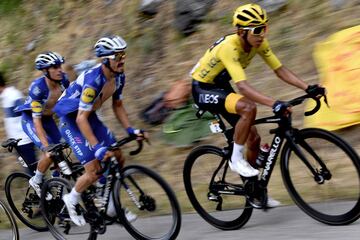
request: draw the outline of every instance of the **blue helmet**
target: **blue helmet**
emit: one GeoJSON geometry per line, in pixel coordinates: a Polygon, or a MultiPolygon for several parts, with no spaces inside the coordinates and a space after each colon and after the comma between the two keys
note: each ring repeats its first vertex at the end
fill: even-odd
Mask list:
{"type": "Polygon", "coordinates": [[[38,70],[46,69],[52,66],[59,65],[63,64],[65,61],[65,59],[59,54],[55,52],[48,51],[38,55],[35,60],[35,68],[38,70]]]}
{"type": "Polygon", "coordinates": [[[117,53],[125,50],[127,46],[127,44],[124,39],[119,36],[114,35],[116,36],[104,37],[98,40],[94,46],[95,53],[97,57],[104,57],[113,55],[117,53]]]}

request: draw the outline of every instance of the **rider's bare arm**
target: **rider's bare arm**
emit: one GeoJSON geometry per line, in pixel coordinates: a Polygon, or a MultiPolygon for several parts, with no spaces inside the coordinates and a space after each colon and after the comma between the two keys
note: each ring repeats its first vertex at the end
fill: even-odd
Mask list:
{"type": "Polygon", "coordinates": [[[47,140],[46,133],[43,127],[41,117],[35,117],[37,118],[33,118],[33,120],[37,136],[38,136],[41,142],[44,147],[48,146],[48,142],[47,140]]]}
{"type": "Polygon", "coordinates": [[[113,100],[113,104],[112,105],[114,113],[119,122],[120,122],[125,129],[126,129],[131,126],[130,125],[127,112],[126,111],[123,105],[123,101],[121,100],[113,100]]]}
{"type": "Polygon", "coordinates": [[[83,135],[88,141],[91,146],[95,146],[99,141],[98,140],[94,134],[88,120],[88,118],[91,113],[91,111],[78,110],[78,113],[76,118],[76,122],[80,130],[83,135]]]}
{"type": "Polygon", "coordinates": [[[284,66],[282,66],[275,70],[274,71],[278,77],[287,83],[297,87],[301,89],[306,90],[308,86],[308,84],[306,83],[297,76],[290,70],[284,66]]]}
{"type": "Polygon", "coordinates": [[[236,85],[240,93],[240,94],[253,101],[257,103],[271,107],[272,107],[275,102],[275,100],[261,93],[248,84],[246,80],[242,80],[244,81],[237,82],[236,85]]]}

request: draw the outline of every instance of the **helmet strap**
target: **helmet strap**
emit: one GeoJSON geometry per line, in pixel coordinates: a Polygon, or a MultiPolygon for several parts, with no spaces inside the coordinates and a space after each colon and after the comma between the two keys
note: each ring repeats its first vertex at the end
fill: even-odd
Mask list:
{"type": "Polygon", "coordinates": [[[110,71],[116,75],[120,73],[115,71],[114,71],[110,65],[110,60],[107,58],[106,57],[103,61],[103,63],[110,71]]]}
{"type": "Polygon", "coordinates": [[[248,36],[248,34],[249,30],[245,30],[245,32],[243,36],[244,41],[246,45],[250,45],[251,46],[247,38],[248,36]]]}

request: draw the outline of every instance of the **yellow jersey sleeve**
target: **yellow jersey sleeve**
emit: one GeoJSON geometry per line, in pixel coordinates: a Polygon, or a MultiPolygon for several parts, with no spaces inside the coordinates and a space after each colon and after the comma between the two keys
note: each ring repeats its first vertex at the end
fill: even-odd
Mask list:
{"type": "Polygon", "coordinates": [[[282,65],[280,61],[272,51],[266,38],[260,46],[257,51],[258,53],[272,70],[275,70],[281,67],[282,65]]]}
{"type": "Polygon", "coordinates": [[[239,50],[236,45],[230,44],[223,44],[219,50],[218,53],[218,57],[221,61],[235,83],[245,80],[246,80],[246,75],[242,66],[241,63],[240,57],[239,50]]]}

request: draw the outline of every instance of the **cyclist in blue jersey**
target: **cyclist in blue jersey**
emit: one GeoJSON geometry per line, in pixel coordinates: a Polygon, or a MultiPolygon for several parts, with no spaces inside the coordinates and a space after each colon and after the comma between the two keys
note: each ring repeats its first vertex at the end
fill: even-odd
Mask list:
{"type": "Polygon", "coordinates": [[[59,53],[48,51],[38,55],[35,60],[35,65],[36,69],[42,71],[43,75],[32,82],[29,88],[29,95],[25,101],[25,103],[17,108],[16,111],[22,112],[22,126],[24,131],[42,152],[42,155],[38,163],[37,169],[34,176],[30,178],[29,183],[40,197],[41,191],[41,184],[45,173],[52,163],[50,156],[45,150],[48,145],[51,144],[59,143],[61,139],[61,135],[53,117],[53,108],[56,102],[64,90],[69,86],[69,82],[62,70],[62,64],[64,63],[64,59],[59,53]]]}
{"type": "MultiPolygon", "coordinates": [[[[86,223],[82,215],[76,211],[76,206],[79,202],[81,197],[81,193],[98,180],[99,176],[95,173],[101,168],[99,160],[102,160],[112,156],[116,156],[121,166],[125,161],[120,151],[112,152],[106,148],[116,141],[114,136],[108,128],[102,123],[97,113],[105,101],[112,97],[112,105],[115,116],[126,130],[129,135],[135,134],[139,136],[144,135],[143,131],[131,127],[127,114],[122,101],[123,97],[122,93],[125,82],[125,76],[124,71],[126,42],[120,36],[110,36],[99,39],[94,46],[96,56],[102,58],[102,63],[97,65],[81,74],[69,87],[58,101],[54,109],[60,118],[60,130],[63,137],[70,145],[79,161],[84,165],[85,172],[77,181],[74,187],[70,193],[63,196],[63,199],[72,220],[75,224],[81,226],[86,223]]],[[[110,198],[109,208],[107,214],[113,217],[116,213],[111,198],[110,198]]],[[[130,221],[137,217],[128,212],[127,216],[130,221]]]]}

